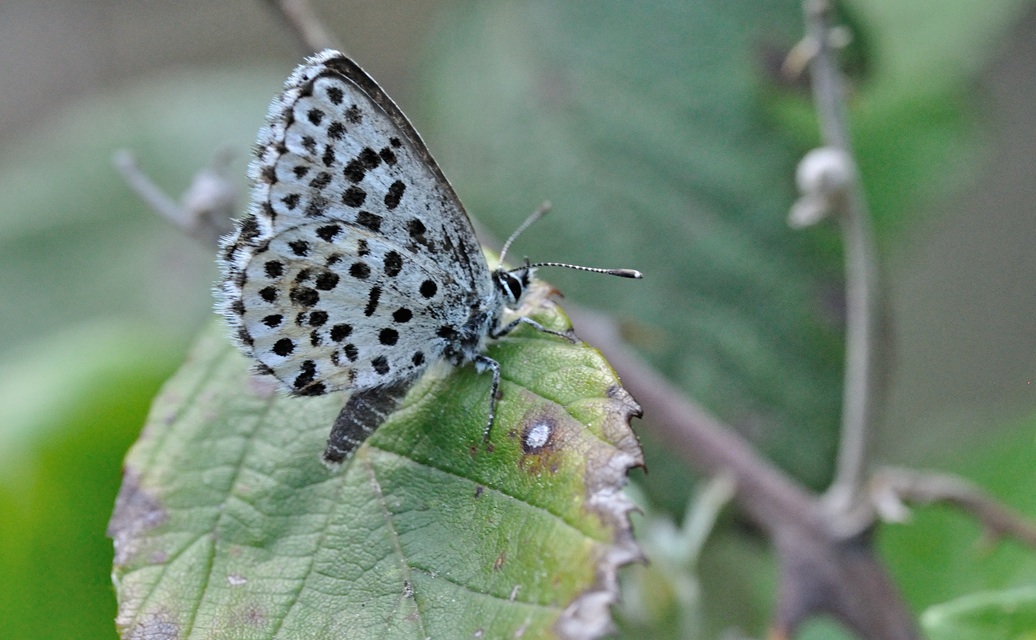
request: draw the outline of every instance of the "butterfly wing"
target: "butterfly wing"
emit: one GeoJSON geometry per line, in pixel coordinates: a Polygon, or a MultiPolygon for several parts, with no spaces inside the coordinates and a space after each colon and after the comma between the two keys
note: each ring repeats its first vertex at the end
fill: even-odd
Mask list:
{"type": "Polygon", "coordinates": [[[222,308],[242,349],[296,393],[313,395],[340,389],[377,387],[416,375],[448,346],[442,328],[463,326],[470,316],[494,299],[489,271],[470,223],[456,195],[411,124],[375,82],[342,54],[327,50],[302,64],[287,81],[285,91],[271,103],[267,126],[260,132],[250,173],[254,183],[251,213],[222,244],[222,308]]]}

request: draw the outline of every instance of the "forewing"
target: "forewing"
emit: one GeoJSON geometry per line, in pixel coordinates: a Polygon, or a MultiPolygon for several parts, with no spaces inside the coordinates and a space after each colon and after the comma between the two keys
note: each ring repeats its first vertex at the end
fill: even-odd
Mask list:
{"type": "MultiPolygon", "coordinates": [[[[371,290],[380,286],[382,305],[453,304],[434,319],[449,323],[456,308],[464,312],[493,294],[489,272],[470,223],[456,195],[413,127],[374,81],[341,53],[326,51],[308,60],[291,75],[282,94],[271,103],[268,124],[257,137],[257,157],[249,170],[254,181],[251,213],[222,244],[222,308],[242,348],[298,393],[317,393],[333,389],[366,386],[381,381],[359,365],[385,355],[393,373],[416,349],[399,356],[391,346],[367,339],[379,336],[387,320],[378,312],[365,314],[371,290]],[[373,355],[345,365],[333,363],[337,347],[315,342],[312,316],[300,323],[298,315],[308,313],[298,291],[319,289],[294,280],[315,264],[342,278],[349,276],[326,263],[335,254],[347,267],[374,245],[403,256],[411,275],[421,273],[432,279],[450,292],[450,300],[415,298],[392,282],[352,282],[332,295],[322,296],[322,310],[353,327],[355,348],[367,347],[373,355]],[[282,261],[290,276],[267,278],[266,263],[282,261]],[[324,241],[317,230],[334,223],[343,229],[336,240],[324,241]],[[291,243],[312,243],[311,250],[300,256],[291,243]],[[264,319],[280,314],[286,323],[272,328],[264,319]],[[277,302],[270,302],[271,286],[277,290],[277,302]],[[287,347],[284,338],[296,345],[285,355],[287,347]]],[[[414,332],[411,345],[429,337],[423,332],[414,332]]]]}

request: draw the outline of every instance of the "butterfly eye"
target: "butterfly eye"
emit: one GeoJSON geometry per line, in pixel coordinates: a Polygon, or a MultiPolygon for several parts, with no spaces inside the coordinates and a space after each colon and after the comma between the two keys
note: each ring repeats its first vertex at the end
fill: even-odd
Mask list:
{"type": "Polygon", "coordinates": [[[504,271],[498,271],[496,275],[496,281],[498,289],[506,296],[509,305],[516,305],[520,299],[524,292],[525,284],[511,273],[504,271]]]}

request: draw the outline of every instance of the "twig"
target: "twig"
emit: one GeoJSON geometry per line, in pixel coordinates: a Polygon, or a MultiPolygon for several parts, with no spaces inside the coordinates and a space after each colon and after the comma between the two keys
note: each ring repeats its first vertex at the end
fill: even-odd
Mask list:
{"type": "Polygon", "coordinates": [[[127,150],[118,150],[113,159],[113,163],[127,183],[148,206],[188,235],[215,247],[219,238],[230,231],[238,202],[238,191],[235,183],[225,175],[232,155],[228,150],[221,150],[215,157],[211,166],[201,170],[195,176],[191,185],[178,202],[168,195],[141,170],[133,154],[127,150]]]}
{"type": "Polygon", "coordinates": [[[269,5],[282,16],[294,33],[305,53],[310,54],[330,48],[341,50],[335,38],[326,30],[307,0],[265,0],[269,5]]]}
{"type": "Polygon", "coordinates": [[[129,150],[118,150],[113,157],[113,164],[123,177],[127,184],[151,209],[170,222],[190,235],[194,237],[194,226],[187,213],[180,204],[154,183],[140,168],[134,155],[129,150]]]}
{"type": "Polygon", "coordinates": [[[976,518],[986,529],[993,540],[1010,537],[1036,548],[1036,523],[1031,522],[1020,514],[1000,504],[974,484],[956,475],[899,468],[884,468],[875,473],[870,482],[874,503],[879,512],[895,520],[903,520],[908,512],[902,502],[915,502],[923,504],[946,503],[955,506],[976,518]]]}
{"type": "Polygon", "coordinates": [[[825,145],[843,152],[848,160],[848,179],[843,188],[839,211],[845,247],[846,309],[846,348],[841,435],[834,479],[824,498],[834,512],[844,514],[860,512],[860,517],[842,522],[851,524],[845,535],[856,535],[869,520],[863,487],[869,459],[869,446],[878,398],[878,355],[880,346],[879,327],[880,298],[876,249],[860,178],[853,161],[844,104],[845,89],[842,77],[834,59],[830,36],[830,6],[827,0],[804,0],[807,36],[815,48],[809,67],[822,138],[825,145]]]}

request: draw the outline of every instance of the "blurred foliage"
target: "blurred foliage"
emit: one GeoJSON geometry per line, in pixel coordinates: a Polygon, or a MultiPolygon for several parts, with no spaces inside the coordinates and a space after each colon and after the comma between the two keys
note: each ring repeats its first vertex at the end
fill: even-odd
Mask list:
{"type": "Polygon", "coordinates": [[[140,431],[141,420],[160,384],[173,371],[182,355],[177,350],[161,347],[162,339],[153,332],[122,323],[98,323],[72,328],[27,345],[0,367],[0,576],[0,627],[5,638],[114,638],[114,602],[110,578],[112,550],[104,532],[119,485],[121,460],[140,431]]]}
{"type": "MultiPolygon", "coordinates": [[[[629,322],[631,339],[688,392],[743,430],[786,467],[817,487],[829,472],[839,406],[840,249],[830,229],[793,233],[784,228],[795,160],[816,138],[809,96],[773,73],[774,52],[786,51],[802,33],[798,2],[652,3],[631,16],[620,3],[455,3],[436,26],[433,53],[415,75],[428,87],[426,112],[410,113],[473,214],[503,237],[544,198],[554,200],[555,212],[520,242],[534,258],[640,268],[648,279],[616,296],[614,282],[561,272],[543,273],[574,299],[609,310],[629,322]]],[[[211,254],[155,218],[122,184],[108,162],[114,149],[127,146],[141,155],[143,168],[173,193],[182,190],[222,143],[245,152],[290,63],[278,69],[198,70],[151,80],[81,102],[0,152],[0,291],[0,351],[5,415],[0,428],[0,557],[6,585],[0,588],[0,625],[11,638],[113,637],[109,542],[101,537],[118,485],[118,460],[144,419],[147,404],[210,307],[211,254]]],[[[854,49],[853,129],[882,245],[900,240],[926,199],[966,185],[986,142],[973,83],[1029,1],[856,0],[845,5],[858,36],[854,49]]],[[[882,529],[881,545],[898,582],[917,611],[974,591],[1031,583],[1035,573],[1029,553],[1009,543],[984,554],[973,548],[978,529],[964,516],[933,507],[918,511],[912,524],[882,529]]],[[[763,628],[772,598],[769,551],[725,519],[698,561],[705,638],[735,625],[752,632],[763,628]]],[[[1012,440],[970,446],[952,466],[1031,514],[1032,424],[1024,424],[1012,440]]],[[[667,458],[662,447],[647,441],[648,499],[659,511],[680,515],[693,487],[682,464],[667,458]]],[[[804,632],[811,639],[842,637],[820,622],[804,632]]]]}
{"type": "Polygon", "coordinates": [[[975,593],[929,609],[922,616],[923,627],[931,640],[969,640],[977,638],[984,640],[1031,640],[1036,637],[1036,587],[1030,586],[1007,590],[975,593]]]}
{"type": "MultiPolygon", "coordinates": [[[[448,15],[427,74],[432,147],[473,215],[502,237],[540,200],[549,198],[555,206],[550,218],[524,236],[517,251],[530,251],[533,258],[634,267],[646,273],[644,281],[617,294],[612,282],[559,271],[542,274],[575,300],[602,308],[632,322],[642,348],[664,372],[801,478],[819,487],[829,473],[838,418],[841,348],[838,305],[839,262],[816,251],[816,233],[795,233],[783,222],[794,195],[791,177],[800,148],[788,134],[772,126],[762,90],[774,84],[765,74],[769,49],[787,50],[802,34],[801,10],[798,1],[741,0],[718,3],[654,2],[630,12],[626,3],[467,3],[448,15]]],[[[689,494],[656,485],[649,475],[648,492],[680,510],[689,494]]]]}

